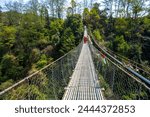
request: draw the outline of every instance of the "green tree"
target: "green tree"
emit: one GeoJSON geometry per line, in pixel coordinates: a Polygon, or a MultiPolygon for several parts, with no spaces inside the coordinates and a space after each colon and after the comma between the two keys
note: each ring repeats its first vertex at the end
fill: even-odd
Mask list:
{"type": "Polygon", "coordinates": [[[71,0],[71,2],[72,14],[75,14],[76,13],[76,9],[77,5],[75,0],[71,0]]]}
{"type": "Polygon", "coordinates": [[[0,23],[2,23],[2,7],[0,5],[0,23]]]}
{"type": "Polygon", "coordinates": [[[141,63],[141,59],[142,49],[141,44],[133,44],[131,47],[130,52],[129,50],[130,55],[129,58],[131,58],[131,59],[140,63],[141,63]]]}
{"type": "Polygon", "coordinates": [[[93,31],[93,34],[98,41],[101,42],[103,41],[102,36],[100,34],[99,30],[97,29],[93,31]]]}
{"type": "Polygon", "coordinates": [[[65,0],[54,0],[55,9],[56,15],[56,17],[60,19],[61,18],[62,18],[63,11],[64,7],[65,0]]]}
{"type": "Polygon", "coordinates": [[[75,38],[75,45],[78,45],[81,41],[83,33],[83,25],[81,15],[77,14],[75,14],[71,16],[67,16],[67,18],[64,23],[65,27],[63,28],[70,28],[75,38]]]}
{"type": "Polygon", "coordinates": [[[64,27],[64,21],[61,19],[56,19],[52,21],[51,22],[50,27],[51,27],[50,31],[51,35],[50,36],[51,40],[49,41],[51,41],[51,45],[56,46],[60,43],[60,40],[63,33],[64,27]]]}
{"type": "Polygon", "coordinates": [[[16,35],[16,28],[11,26],[2,26],[2,28],[0,34],[0,55],[2,55],[6,53],[6,52],[10,52],[12,47],[13,47],[16,41],[15,39],[16,35]]]}
{"type": "Polygon", "coordinates": [[[45,28],[50,29],[50,21],[48,11],[48,10],[45,6],[45,28]]]}
{"type": "Polygon", "coordinates": [[[62,36],[61,43],[62,46],[61,47],[60,52],[63,54],[69,51],[75,47],[75,38],[73,33],[72,32],[71,28],[67,28],[67,30],[66,28],[62,36]]]}
{"type": "Polygon", "coordinates": [[[99,8],[99,4],[97,3],[95,3],[93,8],[91,9],[90,14],[90,23],[92,27],[92,29],[98,29],[99,27],[100,16],[99,13],[100,12],[99,8]]]}
{"type": "Polygon", "coordinates": [[[44,67],[46,64],[47,66],[48,60],[45,54],[42,54],[40,59],[36,64],[36,68],[40,69],[44,67]]]}
{"type": "Polygon", "coordinates": [[[28,10],[29,12],[34,14],[37,15],[39,10],[39,1],[37,0],[30,0],[28,3],[28,10]]]}
{"type": "Polygon", "coordinates": [[[22,72],[21,71],[23,70],[22,66],[19,65],[19,60],[12,54],[5,54],[2,59],[1,64],[2,79],[0,79],[1,82],[3,82],[9,79],[18,80],[21,76],[22,72]]]}
{"type": "Polygon", "coordinates": [[[123,36],[116,36],[115,40],[113,42],[113,50],[118,52],[124,55],[128,55],[128,50],[129,52],[130,47],[126,41],[125,41],[123,36]]]}
{"type": "Polygon", "coordinates": [[[85,8],[83,12],[83,24],[87,26],[90,24],[90,12],[88,8],[85,8]]]}
{"type": "MultiPolygon", "coordinates": [[[[0,91],[3,91],[5,89],[13,85],[14,82],[13,82],[13,80],[11,79],[6,81],[6,82],[0,83],[0,91]]],[[[0,78],[1,80],[2,78],[0,78]]],[[[1,77],[1,76],[0,76],[1,77]]]]}
{"type": "MultiPolygon", "coordinates": [[[[144,17],[143,22],[144,22],[143,26],[144,26],[145,31],[150,33],[150,17],[144,17]]],[[[148,34],[147,33],[147,35],[148,35],[148,34]]]]}
{"type": "Polygon", "coordinates": [[[126,33],[128,26],[127,28],[128,24],[128,23],[125,18],[117,18],[115,21],[115,30],[118,35],[124,34],[125,31],[126,33]]]}
{"type": "Polygon", "coordinates": [[[143,0],[132,0],[132,9],[134,16],[135,20],[138,16],[138,12],[139,14],[142,10],[143,12],[143,0]]]}
{"type": "Polygon", "coordinates": [[[22,16],[21,14],[24,8],[23,9],[23,4],[19,2],[15,1],[16,2],[11,2],[11,1],[7,3],[5,3],[5,7],[7,10],[5,14],[3,15],[6,16],[2,18],[4,18],[3,23],[9,26],[16,25],[18,26],[20,23],[22,16]]]}
{"type": "Polygon", "coordinates": [[[33,48],[29,58],[30,62],[33,63],[37,62],[40,58],[41,54],[40,50],[36,48],[34,48],[34,50],[33,48]]]}

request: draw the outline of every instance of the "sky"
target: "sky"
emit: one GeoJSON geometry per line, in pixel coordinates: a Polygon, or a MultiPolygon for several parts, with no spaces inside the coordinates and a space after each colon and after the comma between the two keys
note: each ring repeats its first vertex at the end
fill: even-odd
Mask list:
{"type": "MultiPolygon", "coordinates": [[[[13,1],[17,1],[28,2],[30,0],[0,0],[0,5],[2,5],[6,2],[13,1]]],[[[69,2],[72,0],[67,0],[69,2]]],[[[79,0],[81,1],[83,0],[79,0]]],[[[40,1],[41,0],[39,0],[39,1],[40,1]]]]}
{"type": "MultiPolygon", "coordinates": [[[[4,12],[5,10],[5,3],[7,3],[11,1],[11,2],[18,1],[16,2],[26,3],[31,0],[0,0],[0,5],[3,9],[4,12]]],[[[65,7],[66,10],[70,5],[71,0],[66,0],[65,7]]],[[[84,2],[84,0],[74,0],[78,2],[76,3],[84,2]]],[[[79,9],[77,12],[79,13],[82,12],[83,9],[79,9]]],[[[98,1],[98,2],[103,0],[94,0],[93,1],[93,2],[97,2],[98,1]]],[[[43,1],[47,1],[45,0],[38,0],[39,2],[43,1]]],[[[87,0],[89,3],[91,0],[87,0]]],[[[66,12],[63,13],[66,14],[66,12]]]]}
{"type": "MultiPolygon", "coordinates": [[[[16,1],[23,3],[26,3],[31,0],[0,0],[0,6],[3,7],[4,12],[5,10],[5,3],[7,3],[11,1],[11,2],[16,1]]],[[[65,7],[66,10],[70,5],[71,0],[66,0],[65,7]]],[[[78,2],[76,3],[84,2],[84,0],[74,0],[78,2]]],[[[93,2],[100,2],[104,0],[102,0],[93,0],[93,2]]],[[[42,1],[47,1],[45,0],[39,0],[39,2],[42,1]]],[[[91,0],[86,0],[90,3],[91,0]]],[[[81,10],[82,11],[77,11],[79,12],[83,11],[81,10]]]]}
{"type": "Polygon", "coordinates": [[[0,0],[0,5],[3,6],[5,2],[6,3],[10,1],[19,1],[24,2],[28,2],[30,0],[0,0]]]}
{"type": "MultiPolygon", "coordinates": [[[[28,2],[30,0],[0,0],[0,5],[3,6],[4,4],[5,3],[11,1],[15,1],[28,2]]],[[[67,1],[66,4],[67,2],[69,6],[71,0],[66,0],[67,1]]],[[[103,1],[101,0],[93,0],[94,2],[99,1],[103,1]]],[[[85,0],[75,0],[79,2],[80,2],[85,0]]],[[[38,0],[41,1],[42,1],[42,0],[38,0]]],[[[89,1],[91,0],[87,0],[89,1]]],[[[43,0],[44,1],[46,0],[43,0]]]]}

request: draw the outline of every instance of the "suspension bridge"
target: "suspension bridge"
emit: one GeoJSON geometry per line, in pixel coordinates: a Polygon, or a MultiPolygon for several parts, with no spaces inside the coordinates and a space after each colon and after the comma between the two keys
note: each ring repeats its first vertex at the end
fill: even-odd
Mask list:
{"type": "MultiPolygon", "coordinates": [[[[56,100],[60,99],[67,100],[92,100],[115,99],[129,99],[131,100],[150,99],[150,79],[142,75],[134,69],[129,66],[128,64],[121,61],[109,51],[102,46],[97,43],[92,35],[88,36],[86,27],[85,26],[84,37],[81,43],[75,48],[63,56],[52,63],[46,66],[40,70],[32,74],[11,86],[6,89],[1,90],[0,95],[1,100],[7,99],[8,100],[56,100]]],[[[137,67],[140,69],[144,71],[143,68],[137,67]]],[[[150,73],[146,72],[149,77],[150,73]]]]}

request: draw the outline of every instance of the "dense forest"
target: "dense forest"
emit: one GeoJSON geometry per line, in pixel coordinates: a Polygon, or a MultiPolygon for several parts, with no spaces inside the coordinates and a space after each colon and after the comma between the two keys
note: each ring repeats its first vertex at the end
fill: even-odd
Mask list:
{"type": "Polygon", "coordinates": [[[80,14],[73,14],[75,13],[70,14],[68,13],[65,19],[62,19],[63,6],[64,2],[63,0],[55,1],[41,4],[36,0],[30,0],[27,4],[23,4],[18,2],[10,2],[5,4],[7,11],[3,12],[1,8],[0,15],[0,85],[0,90],[5,89],[3,88],[11,85],[15,82],[43,67],[54,60],[61,56],[78,45],[82,38],[83,32],[83,26],[81,16],[80,14]],[[50,10],[54,10],[53,13],[54,16],[48,14],[50,10]]]}
{"type": "Polygon", "coordinates": [[[148,67],[150,63],[150,2],[147,0],[101,0],[103,1],[86,0],[79,2],[76,0],[71,0],[69,5],[66,7],[67,0],[45,0],[43,3],[39,0],[31,0],[26,3],[16,2],[6,2],[4,6],[0,6],[0,90],[12,85],[13,83],[18,81],[24,77],[34,72],[55,60],[69,51],[75,47],[81,42],[83,35],[83,29],[85,24],[91,33],[92,33],[99,43],[106,46],[111,50],[120,55],[130,59],[136,62],[148,67]]]}

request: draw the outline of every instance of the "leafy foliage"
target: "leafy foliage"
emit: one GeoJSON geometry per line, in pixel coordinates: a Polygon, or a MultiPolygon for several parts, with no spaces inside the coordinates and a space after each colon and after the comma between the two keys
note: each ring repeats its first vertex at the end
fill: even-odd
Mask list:
{"type": "Polygon", "coordinates": [[[122,36],[116,36],[116,37],[112,44],[113,44],[113,50],[123,54],[126,55],[127,55],[128,51],[129,51],[130,47],[124,39],[124,37],[122,36]]]}
{"type": "Polygon", "coordinates": [[[96,39],[100,42],[104,41],[103,40],[101,34],[100,36],[100,31],[96,29],[96,30],[93,31],[93,33],[96,39]]]}
{"type": "Polygon", "coordinates": [[[5,81],[11,78],[11,79],[16,80],[21,76],[21,72],[23,68],[20,66],[19,67],[19,62],[15,56],[11,54],[5,54],[2,59],[1,62],[1,76],[4,76],[2,77],[4,78],[0,79],[1,83],[3,81],[5,81]]]}
{"type": "Polygon", "coordinates": [[[74,48],[75,44],[75,38],[72,32],[71,28],[67,28],[64,32],[64,34],[62,36],[62,42],[61,40],[62,46],[60,51],[63,53],[65,53],[74,48]]]}

